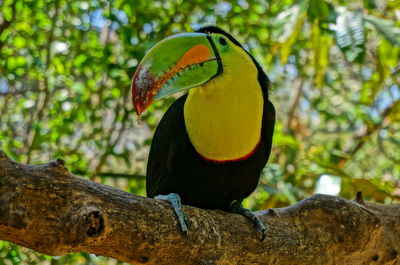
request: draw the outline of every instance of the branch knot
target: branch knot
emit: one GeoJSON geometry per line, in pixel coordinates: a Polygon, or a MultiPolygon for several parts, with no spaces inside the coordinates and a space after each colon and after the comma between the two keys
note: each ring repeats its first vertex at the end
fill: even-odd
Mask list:
{"type": "Polygon", "coordinates": [[[88,213],[86,217],[87,232],[85,233],[90,237],[97,237],[101,235],[104,230],[104,219],[100,211],[99,210],[95,210],[88,213]]]}
{"type": "Polygon", "coordinates": [[[61,170],[61,171],[68,172],[68,170],[65,166],[65,162],[63,159],[59,158],[56,158],[58,159],[52,161],[48,164],[49,166],[49,167],[61,170]]]}

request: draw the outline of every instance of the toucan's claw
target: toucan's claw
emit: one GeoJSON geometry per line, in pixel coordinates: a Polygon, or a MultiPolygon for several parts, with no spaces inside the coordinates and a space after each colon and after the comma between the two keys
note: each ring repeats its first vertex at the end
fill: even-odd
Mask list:
{"type": "Polygon", "coordinates": [[[185,234],[189,233],[188,232],[187,223],[186,218],[183,211],[181,202],[180,197],[177,193],[171,193],[167,195],[158,195],[153,198],[156,199],[165,201],[168,201],[172,206],[178,218],[178,220],[180,224],[181,231],[185,234]]]}
{"type": "Polygon", "coordinates": [[[264,241],[266,236],[266,229],[264,225],[254,213],[254,212],[251,211],[243,207],[240,202],[236,201],[235,201],[231,204],[230,209],[230,210],[232,213],[236,213],[244,216],[251,220],[256,228],[261,234],[261,241],[264,241]]]}

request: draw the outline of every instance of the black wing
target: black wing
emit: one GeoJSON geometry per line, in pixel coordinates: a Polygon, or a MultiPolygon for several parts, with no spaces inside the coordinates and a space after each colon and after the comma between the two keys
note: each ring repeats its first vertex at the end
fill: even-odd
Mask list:
{"type": "Polygon", "coordinates": [[[190,145],[187,135],[184,120],[183,110],[187,95],[183,95],[173,103],[164,115],[156,129],[152,142],[148,160],[146,185],[147,197],[153,197],[159,194],[166,194],[162,190],[167,188],[160,185],[161,181],[171,172],[173,172],[176,165],[181,159],[186,150],[190,145]]]}

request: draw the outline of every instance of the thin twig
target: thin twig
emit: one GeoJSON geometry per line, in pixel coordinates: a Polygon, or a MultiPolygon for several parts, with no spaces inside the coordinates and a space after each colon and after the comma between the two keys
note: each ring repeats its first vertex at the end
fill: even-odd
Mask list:
{"type": "Polygon", "coordinates": [[[300,78],[296,80],[295,87],[295,94],[293,98],[292,99],[292,103],[289,105],[291,106],[288,113],[288,117],[286,125],[286,129],[288,133],[289,132],[293,134],[292,122],[293,122],[294,115],[298,106],[300,99],[302,95],[302,88],[304,83],[304,79],[302,78],[300,78]]]}

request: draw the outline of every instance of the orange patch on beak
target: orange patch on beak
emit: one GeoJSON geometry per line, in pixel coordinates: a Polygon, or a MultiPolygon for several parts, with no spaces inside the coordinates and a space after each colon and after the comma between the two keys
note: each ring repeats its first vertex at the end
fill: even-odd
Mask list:
{"type": "Polygon", "coordinates": [[[142,70],[140,64],[134,76],[132,84],[132,97],[136,112],[140,116],[143,111],[152,103],[154,97],[163,85],[169,81],[172,77],[186,68],[190,66],[211,60],[211,52],[207,46],[203,44],[197,44],[188,50],[170,70],[162,76],[158,78],[154,76],[148,70],[142,70]]]}
{"type": "Polygon", "coordinates": [[[205,61],[210,58],[211,54],[211,52],[208,47],[203,44],[199,44],[197,45],[196,45],[186,52],[178,62],[175,66],[180,66],[191,65],[205,61]]]}
{"type": "Polygon", "coordinates": [[[208,47],[202,44],[198,44],[193,47],[187,51],[175,65],[165,74],[156,82],[154,89],[158,91],[164,84],[176,74],[186,68],[192,65],[204,62],[210,59],[211,53],[208,47]]]}

